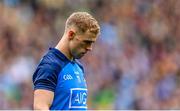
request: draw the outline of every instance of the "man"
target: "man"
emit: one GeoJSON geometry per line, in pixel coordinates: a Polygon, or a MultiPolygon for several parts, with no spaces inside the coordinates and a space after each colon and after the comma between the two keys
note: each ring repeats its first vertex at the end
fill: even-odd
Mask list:
{"type": "Polygon", "coordinates": [[[63,36],[55,48],[50,48],[48,52],[42,59],[35,72],[33,76],[34,92],[34,109],[39,110],[43,109],[44,110],[87,110],[87,87],[86,82],[84,78],[84,71],[82,65],[75,59],[79,59],[87,53],[87,52],[92,50],[92,45],[96,40],[99,33],[100,28],[96,20],[89,14],[85,12],[76,12],[69,16],[66,22],[65,31],[63,36]]]}

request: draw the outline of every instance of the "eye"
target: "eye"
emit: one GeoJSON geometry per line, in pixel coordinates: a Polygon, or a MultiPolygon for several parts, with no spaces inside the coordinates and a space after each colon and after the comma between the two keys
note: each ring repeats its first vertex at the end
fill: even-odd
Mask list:
{"type": "Polygon", "coordinates": [[[89,41],[84,41],[85,44],[91,44],[93,42],[89,41]]]}
{"type": "Polygon", "coordinates": [[[84,43],[89,45],[90,44],[95,43],[92,41],[85,40],[84,43]]]}

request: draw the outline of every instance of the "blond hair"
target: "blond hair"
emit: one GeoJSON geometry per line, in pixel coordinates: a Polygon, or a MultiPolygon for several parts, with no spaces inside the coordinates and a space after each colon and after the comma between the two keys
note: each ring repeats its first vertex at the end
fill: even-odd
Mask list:
{"type": "Polygon", "coordinates": [[[70,27],[74,27],[78,29],[79,32],[80,30],[80,33],[84,33],[88,31],[92,33],[97,35],[98,33],[99,35],[100,29],[99,25],[97,21],[93,16],[86,12],[74,12],[74,13],[70,15],[66,22],[66,25],[65,30],[66,30],[70,27]]]}

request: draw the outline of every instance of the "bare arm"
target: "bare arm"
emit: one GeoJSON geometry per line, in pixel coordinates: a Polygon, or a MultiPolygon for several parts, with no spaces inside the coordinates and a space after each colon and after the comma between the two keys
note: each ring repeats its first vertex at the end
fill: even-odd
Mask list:
{"type": "Polygon", "coordinates": [[[34,98],[33,109],[36,110],[49,110],[50,107],[52,103],[54,96],[54,92],[48,90],[38,89],[34,91],[34,98]]]}

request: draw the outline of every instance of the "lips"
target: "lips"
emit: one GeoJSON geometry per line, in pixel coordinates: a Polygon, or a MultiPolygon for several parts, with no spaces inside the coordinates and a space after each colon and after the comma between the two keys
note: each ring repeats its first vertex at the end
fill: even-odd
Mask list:
{"type": "Polygon", "coordinates": [[[82,52],[84,53],[80,53],[84,55],[85,53],[86,55],[86,52],[82,52]]]}

